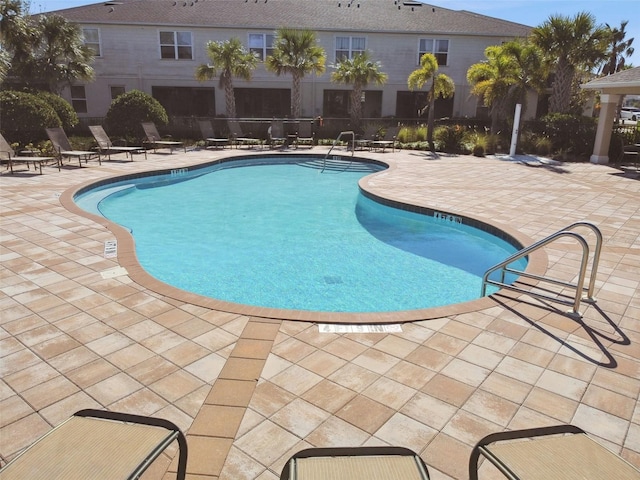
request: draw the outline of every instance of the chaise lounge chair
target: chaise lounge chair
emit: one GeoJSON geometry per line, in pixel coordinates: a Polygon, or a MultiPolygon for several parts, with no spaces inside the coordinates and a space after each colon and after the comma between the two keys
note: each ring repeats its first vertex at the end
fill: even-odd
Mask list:
{"type": "Polygon", "coordinates": [[[283,121],[279,120],[272,120],[271,125],[268,130],[269,143],[272,149],[278,146],[285,147],[287,144],[287,138],[284,133],[284,126],[283,121]]]}
{"type": "Polygon", "coordinates": [[[383,137],[378,139],[373,140],[371,143],[371,149],[375,150],[378,148],[382,149],[383,154],[385,149],[386,148],[391,147],[393,152],[395,149],[396,139],[400,128],[401,127],[395,126],[387,128],[383,137]]]}
{"type": "Polygon", "coordinates": [[[511,480],[525,479],[540,480],[546,479],[563,480],[602,479],[631,480],[640,480],[640,471],[621,457],[615,454],[592,439],[581,429],[572,425],[559,425],[555,426],[495,433],[484,437],[472,450],[469,465],[469,480],[478,480],[478,462],[480,454],[497,467],[504,476],[511,480]]]}
{"type": "Polygon", "coordinates": [[[153,122],[143,122],[142,125],[146,138],[145,143],[149,145],[153,149],[155,154],[156,149],[163,148],[169,148],[171,153],[173,152],[173,148],[184,148],[186,154],[186,147],[183,143],[179,141],[163,140],[153,122]]]}
{"type": "Polygon", "coordinates": [[[236,120],[229,120],[228,125],[231,137],[233,142],[237,147],[241,145],[247,145],[248,148],[253,146],[262,145],[262,141],[258,138],[252,137],[250,133],[247,137],[243,132],[239,122],[236,120]]]}
{"type": "Polygon", "coordinates": [[[430,480],[427,467],[420,457],[410,449],[399,447],[354,447],[350,448],[312,448],[300,451],[292,456],[285,465],[279,480],[331,480],[335,479],[362,480],[430,480]]]}
{"type": "Polygon", "coordinates": [[[98,149],[101,155],[106,155],[110,161],[111,159],[110,154],[125,153],[133,162],[133,153],[144,153],[146,158],[146,149],[141,146],[114,146],[107,134],[102,126],[98,125],[88,127],[97,143],[98,149]]]}
{"type": "Polygon", "coordinates": [[[38,440],[1,469],[0,476],[1,480],[30,480],[109,479],[137,479],[168,446],[177,440],[179,449],[177,468],[177,479],[184,479],[186,474],[187,452],[187,443],[183,434],[175,424],[164,419],[98,410],[81,410],[38,440]]]}
{"type": "Polygon", "coordinates": [[[64,158],[73,158],[78,159],[81,168],[83,159],[87,165],[88,160],[95,157],[101,166],[101,158],[99,152],[92,151],[74,150],[64,130],[60,127],[53,128],[46,128],[46,132],[54,148],[58,155],[59,166],[62,166],[62,162],[64,158]]]}
{"type": "Polygon", "coordinates": [[[198,120],[199,127],[205,144],[205,148],[212,146],[217,148],[219,147],[224,149],[225,146],[229,145],[229,139],[222,137],[216,137],[210,120],[198,120]]]}
{"type": "MultiPolygon", "coordinates": [[[[23,163],[27,165],[27,169],[29,169],[29,163],[33,164],[35,170],[36,166],[39,167],[39,173],[42,174],[42,164],[52,161],[56,161],[56,158],[52,157],[17,156],[14,151],[4,137],[0,133],[0,159],[3,163],[6,161],[12,174],[14,174],[13,165],[17,163],[23,163]]],[[[60,167],[58,163],[58,168],[60,171],[60,167]]]]}
{"type": "Polygon", "coordinates": [[[378,139],[378,135],[379,127],[374,125],[367,125],[362,135],[358,135],[354,142],[354,148],[362,150],[367,149],[371,149],[372,143],[373,141],[378,139]]]}
{"type": "Polygon", "coordinates": [[[313,147],[315,140],[315,134],[313,131],[313,123],[310,121],[303,121],[299,123],[295,141],[296,149],[300,145],[308,145],[309,147],[313,147]]]}

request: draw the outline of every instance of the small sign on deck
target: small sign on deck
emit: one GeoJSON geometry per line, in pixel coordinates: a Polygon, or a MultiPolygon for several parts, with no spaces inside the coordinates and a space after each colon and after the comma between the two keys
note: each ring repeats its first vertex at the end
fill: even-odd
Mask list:
{"type": "Polygon", "coordinates": [[[104,246],[104,257],[107,258],[113,258],[117,257],[117,242],[116,240],[112,240],[110,241],[105,241],[104,246]]]}

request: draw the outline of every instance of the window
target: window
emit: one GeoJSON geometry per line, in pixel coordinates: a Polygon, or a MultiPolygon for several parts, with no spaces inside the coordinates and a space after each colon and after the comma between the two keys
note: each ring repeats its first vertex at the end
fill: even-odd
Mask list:
{"type": "MultiPolygon", "coordinates": [[[[323,114],[326,116],[344,118],[349,118],[351,109],[351,90],[330,90],[328,89],[323,91],[323,114]]],[[[361,104],[361,113],[363,119],[376,118],[380,118],[382,106],[382,91],[372,90],[365,90],[360,98],[361,104]]]]}
{"type": "Polygon", "coordinates": [[[111,99],[114,100],[119,96],[125,93],[125,87],[123,86],[110,86],[110,91],[111,99]]]}
{"type": "Polygon", "coordinates": [[[363,37],[336,37],[335,61],[339,61],[345,58],[349,59],[358,54],[365,53],[366,39],[363,37]]]}
{"type": "Polygon", "coordinates": [[[93,28],[83,28],[83,34],[84,44],[88,47],[93,50],[95,56],[100,58],[101,54],[100,38],[99,29],[93,28]]]}
{"type": "Polygon", "coordinates": [[[87,105],[85,87],[84,85],[78,85],[74,86],[71,86],[71,91],[72,105],[74,109],[77,113],[87,113],[87,105]]]}
{"type": "Polygon", "coordinates": [[[249,48],[250,52],[256,54],[261,61],[265,60],[267,56],[273,54],[273,44],[275,35],[271,34],[249,34],[249,48]]]}
{"type": "Polygon", "coordinates": [[[169,116],[198,116],[207,117],[216,115],[215,102],[215,93],[214,88],[171,87],[159,86],[152,86],[152,96],[162,104],[169,116]]]}
{"type": "Polygon", "coordinates": [[[193,56],[192,37],[191,32],[186,32],[160,31],[160,41],[161,59],[181,59],[192,60],[193,56]]]}
{"type": "Polygon", "coordinates": [[[420,39],[419,44],[419,49],[418,64],[420,63],[420,59],[424,53],[432,53],[436,58],[439,66],[447,65],[448,59],[449,40],[445,39],[420,39]]]}
{"type": "MultiPolygon", "coordinates": [[[[285,117],[291,112],[291,93],[290,89],[254,88],[235,88],[234,92],[236,103],[236,112],[239,117],[264,118],[281,117],[285,117]]],[[[253,131],[254,136],[259,133],[255,130],[256,126],[253,131]]]]}

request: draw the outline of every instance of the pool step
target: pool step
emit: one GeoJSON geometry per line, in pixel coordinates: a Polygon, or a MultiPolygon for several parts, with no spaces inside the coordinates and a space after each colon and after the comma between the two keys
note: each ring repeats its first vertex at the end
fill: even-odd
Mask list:
{"type": "Polygon", "coordinates": [[[354,161],[349,156],[348,159],[338,155],[333,155],[325,160],[320,158],[298,163],[299,166],[321,170],[336,172],[346,171],[369,172],[373,173],[380,170],[380,166],[364,162],[354,161]]]}

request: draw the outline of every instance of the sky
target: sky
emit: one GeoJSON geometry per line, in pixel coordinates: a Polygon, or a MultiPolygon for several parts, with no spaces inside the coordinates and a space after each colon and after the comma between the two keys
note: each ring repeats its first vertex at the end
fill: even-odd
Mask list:
{"type": "MultiPolygon", "coordinates": [[[[635,54],[626,62],[640,67],[640,0],[464,0],[423,0],[427,4],[454,10],[465,10],[534,27],[540,25],[552,15],[560,15],[572,17],[577,13],[585,11],[592,13],[595,17],[598,24],[608,24],[612,27],[619,27],[622,20],[630,21],[625,30],[627,39],[634,38],[635,54]]],[[[102,3],[89,0],[30,0],[32,13],[47,12],[95,3],[102,3]]]]}

